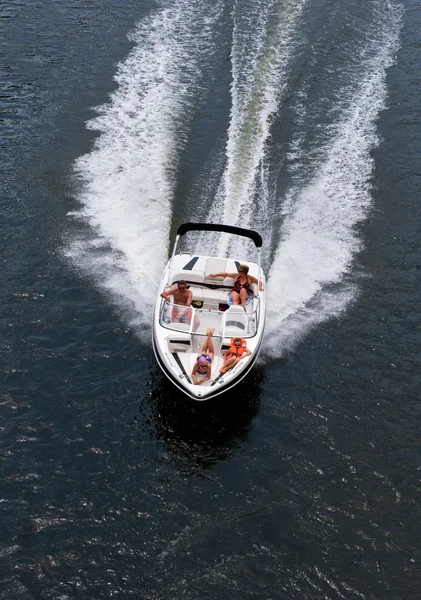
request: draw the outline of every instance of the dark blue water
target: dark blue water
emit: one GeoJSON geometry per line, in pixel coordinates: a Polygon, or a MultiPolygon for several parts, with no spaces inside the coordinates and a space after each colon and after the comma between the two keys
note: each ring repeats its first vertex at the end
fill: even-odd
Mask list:
{"type": "Polygon", "coordinates": [[[416,600],[420,583],[420,310],[420,174],[419,7],[415,1],[369,3],[250,1],[240,4],[105,2],[98,5],[84,2],[5,2],[1,8],[1,232],[1,479],[0,598],[207,598],[416,600]],[[263,357],[248,378],[231,393],[204,405],[193,404],[169,384],[155,363],[150,343],[150,307],[175,228],[184,220],[218,217],[227,222],[256,226],[264,236],[270,311],[263,357]]]}

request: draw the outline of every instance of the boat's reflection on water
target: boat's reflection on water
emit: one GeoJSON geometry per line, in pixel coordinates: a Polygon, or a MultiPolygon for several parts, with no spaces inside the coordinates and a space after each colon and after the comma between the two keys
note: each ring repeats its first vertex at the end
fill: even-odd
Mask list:
{"type": "Polygon", "coordinates": [[[235,448],[242,445],[251,427],[252,420],[258,412],[265,370],[261,367],[255,366],[242,382],[229,391],[208,401],[198,402],[190,399],[180,391],[163,375],[158,366],[154,367],[151,400],[152,417],[156,430],[158,439],[162,440],[170,452],[190,461],[198,467],[210,465],[231,455],[235,448]]]}

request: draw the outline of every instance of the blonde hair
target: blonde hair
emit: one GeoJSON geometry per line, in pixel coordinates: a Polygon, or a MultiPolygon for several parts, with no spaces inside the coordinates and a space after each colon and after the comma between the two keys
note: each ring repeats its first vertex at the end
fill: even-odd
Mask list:
{"type": "Polygon", "coordinates": [[[245,272],[243,273],[248,274],[249,268],[247,265],[243,264],[241,264],[238,268],[238,272],[245,272]]]}

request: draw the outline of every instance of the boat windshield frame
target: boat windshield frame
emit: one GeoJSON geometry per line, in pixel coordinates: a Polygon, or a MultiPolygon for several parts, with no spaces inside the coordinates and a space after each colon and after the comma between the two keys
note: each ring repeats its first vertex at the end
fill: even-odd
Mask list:
{"type": "Polygon", "coordinates": [[[244,312],[232,313],[226,310],[195,308],[193,306],[177,305],[162,298],[162,302],[159,314],[159,322],[160,326],[175,332],[187,334],[206,335],[206,329],[212,326],[215,330],[214,337],[224,338],[241,337],[245,339],[250,339],[254,337],[258,334],[260,314],[260,302],[253,312],[244,312]],[[187,318],[183,321],[171,321],[168,313],[175,308],[188,314],[187,318]],[[194,322],[199,322],[195,330],[193,327],[194,322]],[[247,326],[252,328],[252,332],[245,330],[247,326]],[[200,327],[203,321],[203,328],[200,327]]]}

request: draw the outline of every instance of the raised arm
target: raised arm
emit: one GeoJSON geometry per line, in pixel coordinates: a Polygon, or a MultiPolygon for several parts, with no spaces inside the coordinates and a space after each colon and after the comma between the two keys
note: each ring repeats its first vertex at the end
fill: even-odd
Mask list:
{"type": "Polygon", "coordinates": [[[255,277],[250,275],[248,277],[250,282],[253,283],[257,284],[259,282],[259,291],[264,291],[263,284],[261,280],[260,281],[255,277]]]}

